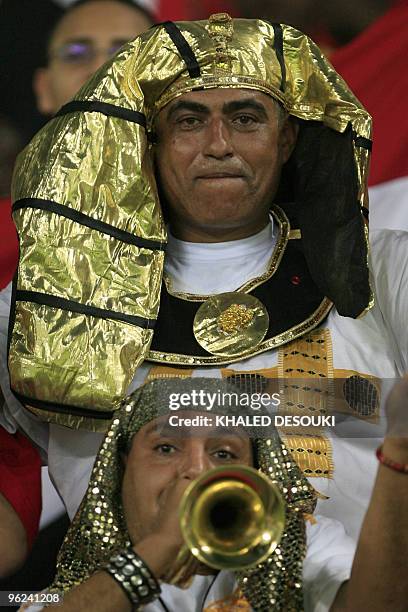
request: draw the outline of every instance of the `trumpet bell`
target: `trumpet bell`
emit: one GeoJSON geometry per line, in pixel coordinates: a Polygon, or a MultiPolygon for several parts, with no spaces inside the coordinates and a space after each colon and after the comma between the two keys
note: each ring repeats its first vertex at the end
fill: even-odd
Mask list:
{"type": "Polygon", "coordinates": [[[247,568],[262,562],[273,552],[280,540],[285,525],[285,506],[278,489],[268,478],[254,469],[246,466],[223,466],[208,471],[192,483],[185,492],[180,507],[180,520],[181,530],[186,543],[192,554],[205,564],[213,568],[236,570],[247,568]]]}

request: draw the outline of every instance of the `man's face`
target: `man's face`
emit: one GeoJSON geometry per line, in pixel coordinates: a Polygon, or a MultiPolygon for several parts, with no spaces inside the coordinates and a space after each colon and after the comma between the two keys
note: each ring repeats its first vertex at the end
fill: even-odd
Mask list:
{"type": "MultiPolygon", "coordinates": [[[[176,427],[168,424],[168,417],[162,417],[154,420],[145,426],[134,436],[131,449],[127,459],[122,491],[124,510],[127,525],[132,542],[138,542],[157,528],[159,522],[170,517],[166,516],[170,511],[169,499],[176,489],[182,494],[192,481],[209,469],[223,465],[239,464],[253,465],[251,442],[246,433],[240,429],[231,430],[223,428],[195,427],[193,432],[188,428],[176,427]]],[[[198,413],[182,411],[182,417],[195,417],[198,413]]]]}
{"type": "Polygon", "coordinates": [[[49,66],[36,72],[34,83],[39,111],[47,115],[54,114],[64,104],[75,95],[78,90],[105,61],[125,43],[150,27],[150,23],[142,13],[114,0],[95,0],[75,9],[61,20],[51,40],[49,52],[49,66]]]}
{"type": "Polygon", "coordinates": [[[181,96],[170,103],[159,113],[155,126],[158,141],[155,151],[155,157],[159,183],[167,205],[172,233],[179,238],[190,241],[212,242],[239,239],[260,231],[268,223],[268,212],[278,185],[281,168],[290,155],[295,142],[296,130],[293,124],[286,119],[279,121],[280,112],[274,100],[262,92],[246,89],[211,89],[204,91],[195,91],[181,96]]]}

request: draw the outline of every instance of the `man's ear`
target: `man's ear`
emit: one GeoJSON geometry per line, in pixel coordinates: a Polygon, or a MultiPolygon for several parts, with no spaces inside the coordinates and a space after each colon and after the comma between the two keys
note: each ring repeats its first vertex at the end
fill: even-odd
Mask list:
{"type": "Polygon", "coordinates": [[[295,119],[288,115],[284,120],[280,128],[280,145],[282,157],[282,163],[286,163],[290,157],[296,144],[299,128],[299,126],[295,119]]]}
{"type": "Polygon", "coordinates": [[[36,96],[38,110],[45,115],[54,115],[54,107],[50,84],[50,76],[48,68],[39,68],[34,72],[33,83],[33,89],[36,96]]]}

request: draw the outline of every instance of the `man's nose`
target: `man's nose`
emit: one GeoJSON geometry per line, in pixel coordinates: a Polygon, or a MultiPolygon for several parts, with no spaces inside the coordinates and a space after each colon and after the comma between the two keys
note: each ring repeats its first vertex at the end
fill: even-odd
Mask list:
{"type": "Polygon", "coordinates": [[[191,442],[186,449],[183,457],[180,463],[179,470],[179,477],[184,479],[193,480],[212,467],[210,459],[205,449],[198,439],[192,439],[191,442]]]}
{"type": "Polygon", "coordinates": [[[217,118],[209,122],[204,150],[204,154],[216,158],[221,158],[233,155],[233,149],[230,131],[229,128],[222,119],[217,118]]]}

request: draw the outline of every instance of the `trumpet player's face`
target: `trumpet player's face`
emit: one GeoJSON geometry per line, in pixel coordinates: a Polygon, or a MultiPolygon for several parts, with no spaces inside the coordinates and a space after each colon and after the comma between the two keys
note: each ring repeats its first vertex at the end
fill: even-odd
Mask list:
{"type": "MultiPolygon", "coordinates": [[[[127,458],[122,493],[126,521],[133,544],[146,536],[156,532],[164,534],[168,531],[178,531],[178,506],[183,493],[190,483],[204,472],[212,468],[228,464],[253,465],[252,448],[249,438],[243,429],[237,428],[190,427],[171,426],[168,422],[168,417],[156,419],[145,426],[134,436],[131,449],[127,458]]],[[[198,414],[183,411],[183,417],[191,418],[198,414]]]]}

